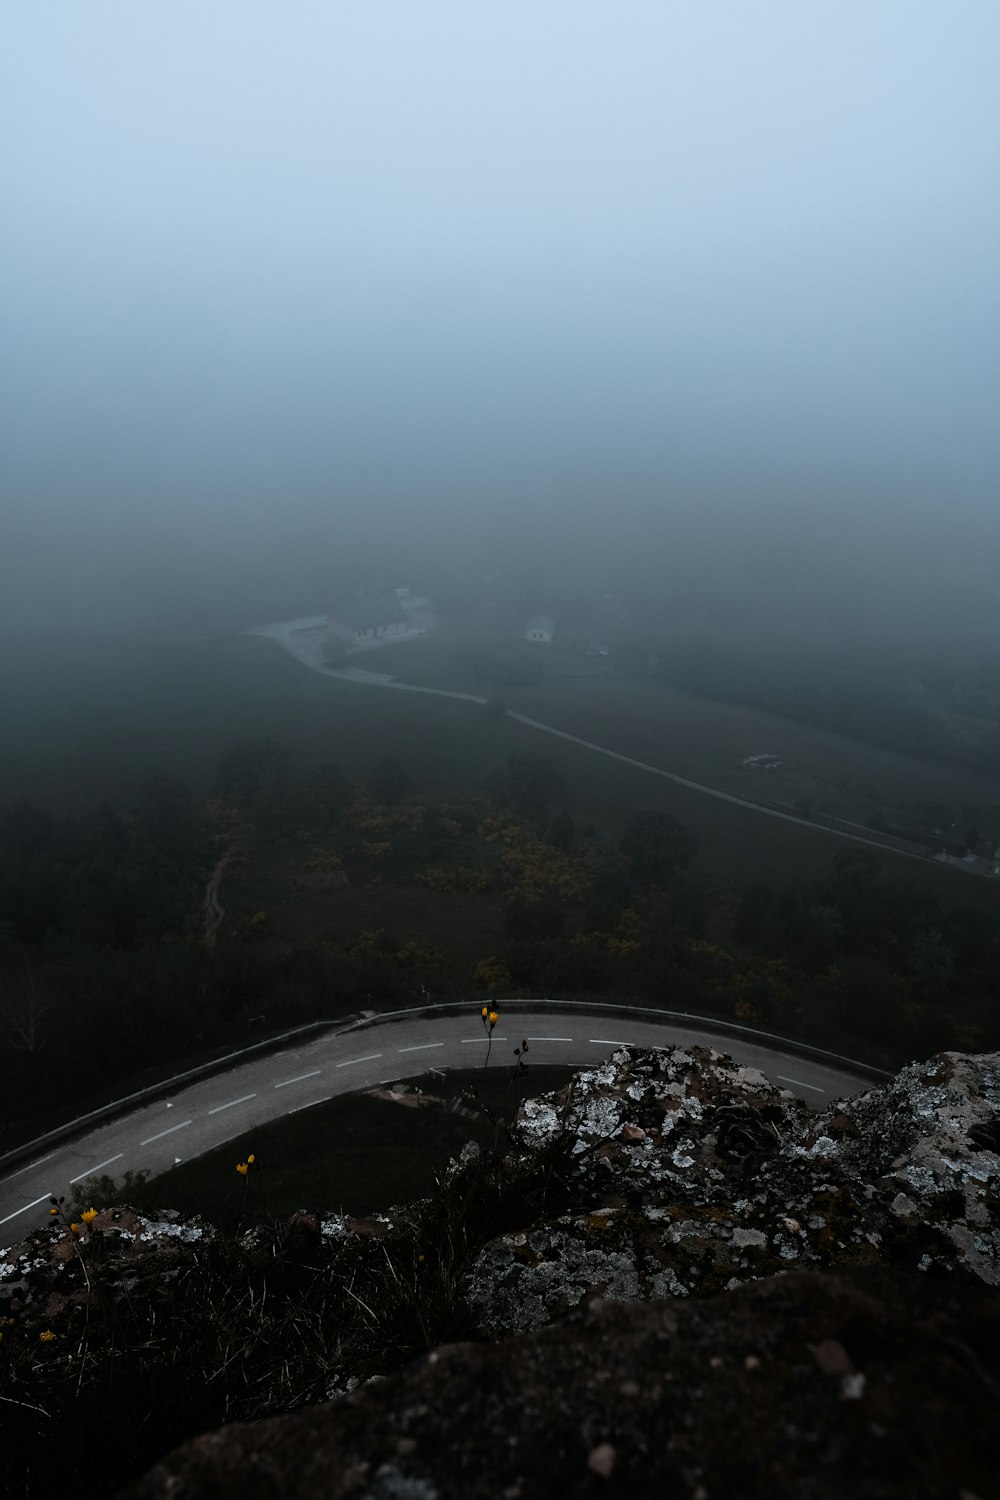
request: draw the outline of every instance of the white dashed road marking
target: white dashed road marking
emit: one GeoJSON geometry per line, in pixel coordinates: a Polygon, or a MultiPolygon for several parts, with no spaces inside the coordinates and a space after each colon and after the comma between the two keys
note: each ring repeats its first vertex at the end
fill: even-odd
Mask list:
{"type": "Polygon", "coordinates": [[[71,1179],[70,1180],[70,1186],[97,1172],[103,1168],[122,1158],[124,1153],[117,1153],[115,1156],[111,1157],[71,1179]]]}
{"type": "MultiPolygon", "coordinates": [[[[487,1044],[491,1038],[484,1036],[483,1037],[467,1038],[462,1038],[462,1044],[483,1045],[487,1044]]],[[[492,1040],[497,1041],[505,1041],[509,1039],[505,1036],[494,1034],[492,1040]]]]}
{"type": "Polygon", "coordinates": [[[212,1115],[232,1107],[256,1097],[256,1093],[252,1093],[208,1110],[208,1114],[212,1115]]]}
{"type": "Polygon", "coordinates": [[[783,1075],[775,1075],[778,1080],[788,1082],[797,1087],[801,1087],[825,1094],[826,1090],[814,1085],[790,1078],[783,1075]]]}
{"type": "Polygon", "coordinates": [[[432,1042],[434,1043],[421,1044],[402,1048],[397,1050],[399,1054],[413,1052],[420,1050],[427,1050],[433,1048],[444,1046],[444,1042],[432,1042]]]}
{"type": "Polygon", "coordinates": [[[179,1123],[162,1131],[155,1135],[140,1142],[142,1146],[147,1145],[191,1124],[191,1119],[179,1123]]]}
{"type": "Polygon", "coordinates": [[[591,1044],[600,1045],[604,1045],[616,1047],[631,1046],[635,1045],[634,1043],[618,1040],[590,1038],[589,1040],[591,1044]]]}
{"type": "Polygon", "coordinates": [[[0,1221],[0,1225],[4,1224],[44,1202],[50,1195],[46,1193],[39,1198],[17,1210],[0,1221]]]}
{"type": "Polygon", "coordinates": [[[372,1054],[357,1058],[347,1060],[336,1065],[339,1068],[381,1058],[382,1053],[372,1054]]]}
{"type": "Polygon", "coordinates": [[[534,1042],[572,1042],[574,1038],[568,1037],[540,1036],[529,1036],[527,1039],[529,1043],[534,1042]]]}
{"type": "Polygon", "coordinates": [[[308,1073],[284,1080],[275,1084],[273,1088],[281,1088],[318,1075],[321,1073],[322,1069],[315,1069],[308,1073]]]}

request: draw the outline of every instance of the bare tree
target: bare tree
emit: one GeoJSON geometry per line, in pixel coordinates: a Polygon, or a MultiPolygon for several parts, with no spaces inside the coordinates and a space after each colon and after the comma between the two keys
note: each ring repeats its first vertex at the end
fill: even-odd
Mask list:
{"type": "Polygon", "coordinates": [[[52,1009],[52,1001],[41,992],[29,964],[25,962],[19,972],[5,974],[0,981],[0,1038],[5,1046],[13,1051],[21,1052],[36,1060],[44,1048],[47,1040],[45,1022],[52,1009]]]}

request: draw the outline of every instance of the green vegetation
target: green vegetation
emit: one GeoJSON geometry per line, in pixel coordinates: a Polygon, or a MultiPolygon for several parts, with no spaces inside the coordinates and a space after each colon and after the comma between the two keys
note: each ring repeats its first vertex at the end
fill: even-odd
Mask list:
{"type": "Polygon", "coordinates": [[[200,1214],[230,1233],[254,1223],[287,1218],[301,1210],[366,1216],[429,1195],[449,1163],[470,1139],[491,1150],[512,1121],[520,1101],[565,1086],[574,1070],[533,1064],[519,1068],[497,1050],[490,1067],[423,1076],[407,1084],[393,1085],[410,1103],[395,1103],[370,1093],[345,1096],[299,1110],[175,1168],[162,1177],[125,1185],[89,1179],[77,1207],[123,1201],[148,1212],[167,1205],[187,1216],[200,1214]],[[246,1181],[234,1170],[252,1154],[255,1161],[246,1181]]]}
{"type": "Polygon", "coordinates": [[[1000,771],[1000,654],[993,643],[955,644],[939,641],[846,642],[828,646],[770,636],[748,640],[707,635],[677,634],[656,638],[654,673],[659,680],[699,696],[760,707],[876,745],[905,749],[908,753],[957,764],[994,776],[1000,771]]]}
{"type": "MultiPolygon", "coordinates": [[[[461,1284],[482,1246],[499,1233],[524,1227],[567,1206],[566,1163],[575,1137],[567,1133],[532,1153],[509,1152],[503,1123],[489,1121],[490,1141],[477,1157],[430,1183],[428,1196],[369,1233],[349,1238],[310,1213],[218,1235],[184,1232],[180,1247],[165,1233],[155,1249],[132,1237],[142,1226],[127,1209],[118,1219],[99,1202],[76,1220],[65,1203],[54,1208],[55,1245],[43,1230],[33,1276],[58,1274],[58,1296],[43,1318],[7,1301],[0,1339],[0,1394],[17,1416],[6,1424],[0,1464],[4,1494],[49,1494],[65,1487],[68,1456],[82,1455],[71,1484],[80,1497],[114,1493],[186,1437],[231,1421],[248,1421],[320,1400],[374,1376],[389,1374],[435,1346],[473,1334],[461,1284]]],[[[231,1151],[222,1166],[250,1207],[262,1191],[265,1157],[255,1151],[240,1163],[231,1151]]],[[[322,1187],[315,1177],[305,1196],[315,1202],[322,1187]]]]}
{"type": "Polygon", "coordinates": [[[27,1138],[52,1121],[38,1112],[39,1100],[83,1107],[99,1082],[116,1094],[142,1070],[178,1071],[195,1055],[317,1019],[468,996],[473,991],[626,1000],[738,1020],[890,1064],[944,1045],[983,1045],[996,1034],[1000,939],[997,905],[956,900],[974,885],[955,879],[945,904],[929,886],[899,882],[874,850],[841,845],[817,878],[734,887],[704,878],[697,836],[670,815],[651,807],[629,820],[620,838],[579,826],[561,802],[572,790],[545,757],[513,754],[500,763],[502,798],[408,797],[381,803],[349,784],[331,763],[304,777],[281,746],[256,740],[221,755],[214,784],[232,795],[199,800],[160,772],[143,782],[128,816],[101,809],[86,819],[56,819],[21,801],[0,816],[0,891],[8,916],[0,945],[0,1064],[9,1133],[27,1138]]]}
{"type": "MultiPolygon", "coordinates": [[[[851,719],[807,722],[788,711],[760,705],[751,698],[724,700],[673,682],[654,665],[659,659],[651,644],[647,652],[619,650],[607,661],[588,658],[583,650],[546,649],[543,678],[527,692],[504,688],[504,704],[572,734],[736,796],[813,816],[820,822],[834,814],[864,824],[876,817],[908,834],[944,823],[943,837],[963,837],[973,822],[1000,844],[1000,755],[965,767],[921,755],[922,744],[902,732],[893,740],[873,742],[847,732],[851,719]],[[764,753],[781,763],[766,769],[743,762],[764,753]]],[[[379,653],[379,670],[396,673],[401,681],[485,693],[492,679],[473,675],[456,640],[430,638],[396,644],[379,653]]]]}
{"type": "Polygon", "coordinates": [[[496,755],[496,731],[467,704],[428,701],[323,679],[264,638],[233,636],[171,641],[6,639],[0,652],[0,691],[5,708],[5,732],[0,750],[0,782],[8,799],[22,794],[54,810],[76,814],[107,800],[116,809],[129,806],[139,781],[153,765],[186,782],[198,795],[210,793],[220,758],[233,743],[259,737],[280,741],[300,767],[320,766],[333,758],[350,779],[363,779],[381,758],[402,748],[409,773],[424,790],[471,789],[496,755]]]}
{"type": "MultiPolygon", "coordinates": [[[[36,1134],[59,1116],[181,1069],[191,1061],[312,1020],[492,992],[629,1000],[758,1024],[886,1064],[946,1045],[985,1045],[997,1035],[996,989],[1000,986],[1000,888],[927,861],[874,850],[677,786],[468,704],[367,688],[317,677],[259,638],[231,642],[135,643],[108,653],[79,647],[62,682],[78,728],[77,754],[62,758],[60,795],[14,800],[0,817],[0,1063],[6,1143],[36,1134]],[[172,711],[155,772],[132,748],[153,703],[172,711]],[[133,726],[126,742],[113,705],[133,726]]],[[[580,726],[601,740],[648,756],[653,741],[637,743],[638,686],[609,684],[609,718],[580,726]]],[[[45,722],[42,703],[20,698],[11,744],[43,781],[57,760],[37,739],[45,722]]],[[[584,711],[576,687],[564,695],[565,723],[584,711]]],[[[555,719],[559,685],[549,683],[546,716],[555,719]]]]}
{"type": "MultiPolygon", "coordinates": [[[[8,710],[0,773],[8,797],[21,793],[49,807],[80,813],[106,800],[117,810],[125,810],[151,764],[160,767],[201,793],[209,791],[219,758],[235,740],[278,739],[301,768],[334,762],[351,781],[366,778],[381,759],[396,753],[415,787],[425,794],[477,794],[486,789],[493,768],[512,752],[542,753],[572,787],[574,817],[616,834],[635,812],[658,807],[698,831],[702,871],[738,886],[758,879],[815,878],[829,861],[831,841],[824,822],[835,813],[865,823],[881,814],[888,825],[920,826],[916,805],[945,805],[963,836],[971,822],[1000,841],[991,808],[1000,815],[1000,783],[919,762],[739,706],[709,703],[642,680],[617,678],[579,656],[546,654],[545,680],[535,689],[504,689],[504,704],[592,741],[734,794],[800,811],[807,805],[821,829],[799,829],[705,797],[470,705],[323,679],[260,637],[164,642],[8,642],[0,659],[0,684],[8,710]],[[772,750],[785,764],[778,772],[753,771],[740,762],[760,750],[772,750]]],[[[488,693],[462,668],[455,643],[431,638],[386,647],[378,653],[378,668],[436,685],[488,693]]],[[[945,892],[955,875],[899,861],[897,878],[926,880],[945,892]]]]}
{"type": "MultiPolygon", "coordinates": [[[[59,1113],[269,1030],[372,1008],[511,993],[636,1002],[755,1025],[890,1065],[949,1045],[976,1050],[1000,1041],[1000,893],[991,882],[832,838],[665,782],[472,705],[371,690],[314,676],[264,641],[124,647],[89,701],[83,649],[71,663],[77,748],[68,763],[39,740],[45,709],[21,703],[10,755],[21,758],[20,792],[0,816],[0,1078],[9,1140],[37,1133],[59,1113]],[[143,742],[138,728],[158,697],[135,678],[155,658],[161,666],[170,730],[143,742]]],[[[502,1111],[559,1079],[527,1065],[477,1074],[476,1088],[499,1091],[485,1120],[358,1097],[305,1109],[155,1181],[126,1184],[136,1202],[200,1212],[224,1226],[218,1239],[204,1239],[181,1282],[147,1274],[142,1297],[119,1298],[118,1232],[99,1215],[75,1235],[67,1218],[65,1286],[77,1292],[50,1330],[9,1324],[4,1346],[10,1399],[57,1415],[64,1442],[87,1455],[104,1488],[113,1488],[188,1432],[321,1398],[343,1369],[359,1379],[388,1371],[434,1344],[463,1335],[460,1281],[476,1250],[496,1232],[560,1210],[560,1143],[525,1164],[505,1153],[502,1111]],[[419,1196],[425,1200],[386,1228],[381,1257],[361,1252],[305,1209],[364,1211],[419,1196]],[[444,1169],[470,1135],[485,1149],[458,1177],[444,1169]]],[[[638,685],[611,685],[599,713],[584,722],[585,678],[560,688],[546,678],[537,689],[505,688],[509,704],[577,728],[599,742],[648,757],[657,726],[638,731],[638,685]],[[544,714],[529,695],[549,694],[544,714]]],[[[42,1418],[30,1418],[4,1456],[21,1479],[27,1450],[38,1489],[49,1483],[42,1418]]],[[[945,794],[937,783],[923,787],[926,814],[945,794]]],[[[462,1087],[455,1077],[421,1086],[440,1093],[462,1087]]]]}

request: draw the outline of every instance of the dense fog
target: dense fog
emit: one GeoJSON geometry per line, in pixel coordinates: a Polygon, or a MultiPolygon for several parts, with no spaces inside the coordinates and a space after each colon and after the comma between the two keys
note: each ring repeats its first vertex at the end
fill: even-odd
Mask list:
{"type": "Polygon", "coordinates": [[[281,1419],[363,1422],[369,1387],[400,1391],[457,1339],[487,1373],[506,1329],[575,1337],[602,1289],[723,1331],[693,1417],[670,1394],[681,1338],[613,1351],[668,1397],[646,1440],[629,1382],[589,1379],[564,1462],[547,1438],[544,1473],[489,1390],[474,1392],[479,1423],[374,1419],[365,1463],[308,1450],[285,1489],[342,1492],[435,1494],[502,1417],[513,1482],[494,1494],[589,1493],[651,1493],[646,1447],[693,1493],[755,1494],[755,1440],[697,1443],[787,1375],[804,1393],[770,1493],[825,1493],[853,1465],[874,1497],[921,1467],[922,1494],[994,1494],[988,1441],[975,1442],[993,1351],[987,1305],[1000,1038],[1000,3],[984,0],[16,0],[0,12],[0,1239],[0,1496],[133,1495],[229,1491],[197,1457],[270,1433],[251,1491],[270,1483],[281,1419]],[[800,1334],[758,1336],[746,1309],[795,1308],[800,1334]]]}
{"type": "Polygon", "coordinates": [[[3,221],[0,311],[4,520],[0,617],[2,629],[213,631],[324,607],[343,584],[473,587],[499,568],[540,603],[559,591],[620,591],[693,623],[805,629],[812,633],[993,631],[1000,518],[1000,389],[998,11],[988,0],[965,0],[956,12],[919,0],[813,6],[796,3],[509,3],[502,6],[242,0],[150,7],[54,2],[8,9],[0,45],[3,221]]]}

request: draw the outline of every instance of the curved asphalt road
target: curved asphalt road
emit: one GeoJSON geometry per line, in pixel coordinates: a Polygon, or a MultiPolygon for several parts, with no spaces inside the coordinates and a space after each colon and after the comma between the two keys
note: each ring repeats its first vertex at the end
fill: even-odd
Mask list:
{"type": "MultiPolygon", "coordinates": [[[[0,1245],[12,1244],[48,1218],[48,1200],[99,1174],[119,1178],[127,1171],[147,1170],[155,1176],[266,1123],[341,1095],[437,1070],[479,1066],[485,1062],[487,1042],[478,1014],[385,1021],[354,1031],[331,1034],[246,1063],[180,1089],[173,1098],[160,1099],[54,1146],[39,1158],[0,1178],[0,1245]]],[[[527,1037],[530,1047],[529,1062],[583,1067],[597,1064],[624,1042],[644,1046],[707,1045],[759,1069],[770,1079],[818,1108],[873,1086],[870,1079],[752,1043],[651,1020],[607,1019],[591,1013],[518,1010],[502,1017],[493,1035],[491,1066],[510,1067],[514,1047],[527,1037]]]]}

